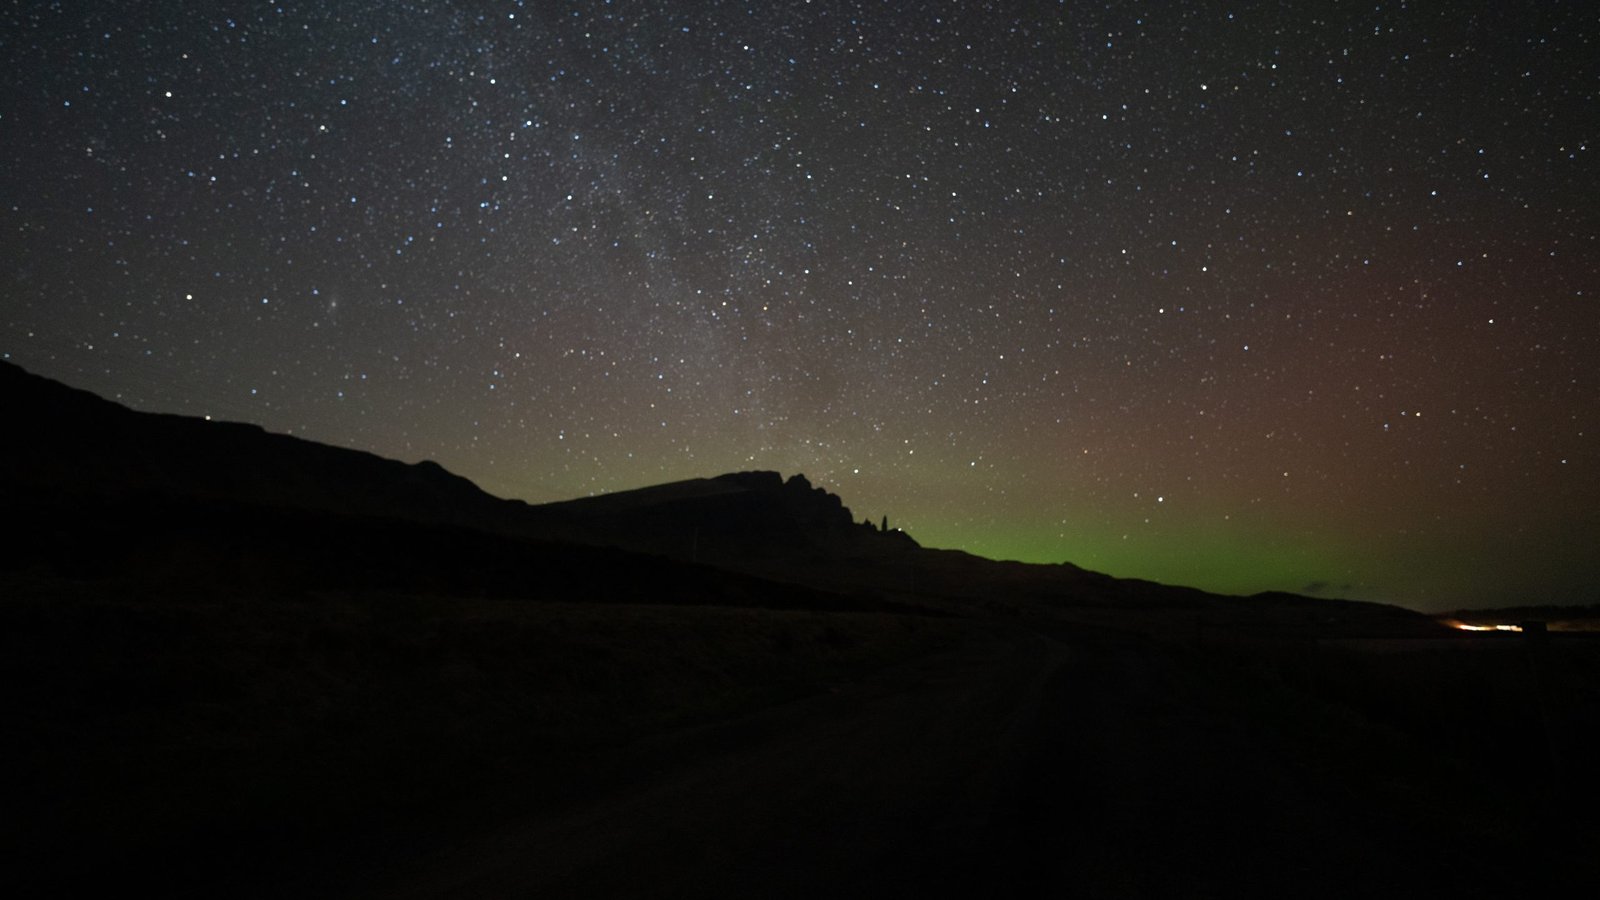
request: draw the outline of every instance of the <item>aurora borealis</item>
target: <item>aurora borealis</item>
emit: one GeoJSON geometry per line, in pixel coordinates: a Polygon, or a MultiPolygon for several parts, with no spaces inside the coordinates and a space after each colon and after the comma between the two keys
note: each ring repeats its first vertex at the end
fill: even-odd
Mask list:
{"type": "Polygon", "coordinates": [[[926,544],[1236,592],[1276,589],[1394,602],[1419,608],[1600,601],[1600,245],[1595,143],[1600,125],[1600,21],[1579,3],[1135,3],[299,2],[15,5],[0,13],[0,42],[13,82],[3,101],[0,356],[40,373],[143,409],[224,418],[407,460],[431,458],[497,494],[540,502],[746,468],[801,472],[874,521],[883,514],[926,544]]]}

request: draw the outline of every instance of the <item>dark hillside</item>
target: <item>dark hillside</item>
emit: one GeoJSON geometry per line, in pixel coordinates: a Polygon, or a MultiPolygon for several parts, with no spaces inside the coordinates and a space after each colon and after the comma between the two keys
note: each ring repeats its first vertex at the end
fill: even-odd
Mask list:
{"type": "Polygon", "coordinates": [[[427,461],[409,465],[360,451],[343,449],[267,432],[257,426],[135,411],[0,362],[0,402],[9,436],[0,443],[0,488],[11,498],[51,503],[79,498],[142,501],[166,496],[237,502],[338,513],[490,527],[507,526],[517,504],[488,496],[469,481],[427,461]]]}
{"type": "Polygon", "coordinates": [[[1462,634],[1398,607],[1273,595],[1227,597],[1059,566],[993,562],[856,522],[842,500],[798,477],[751,471],[536,507],[494,498],[433,464],[410,465],[230,424],[137,413],[0,364],[0,402],[10,425],[0,446],[0,492],[12,535],[0,547],[0,712],[17,738],[0,789],[10,802],[0,834],[20,896],[595,896],[1174,895],[1412,896],[1440,889],[1455,897],[1537,895],[1566,885],[1595,830],[1566,824],[1593,803],[1584,765],[1600,744],[1600,645],[1580,635],[1462,634]]]}

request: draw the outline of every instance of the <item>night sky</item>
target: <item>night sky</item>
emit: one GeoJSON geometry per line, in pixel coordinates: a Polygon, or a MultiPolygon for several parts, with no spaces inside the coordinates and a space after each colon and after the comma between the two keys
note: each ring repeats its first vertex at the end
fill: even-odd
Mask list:
{"type": "Polygon", "coordinates": [[[432,458],[499,495],[539,502],[752,468],[804,473],[873,521],[886,514],[925,544],[1237,592],[1276,589],[1395,602],[1429,611],[1489,604],[1600,601],[1600,103],[1600,17],[1581,3],[1310,3],[496,2],[22,3],[0,11],[0,47],[11,82],[0,101],[0,357],[138,408],[234,420],[410,461],[432,458]]]}

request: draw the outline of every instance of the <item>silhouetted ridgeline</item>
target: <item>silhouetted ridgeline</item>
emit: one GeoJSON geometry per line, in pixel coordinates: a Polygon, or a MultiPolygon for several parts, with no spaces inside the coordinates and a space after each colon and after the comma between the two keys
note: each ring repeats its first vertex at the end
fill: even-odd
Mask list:
{"type": "MultiPolygon", "coordinates": [[[[728,569],[817,592],[800,597],[790,588],[770,592],[788,603],[912,607],[944,613],[971,610],[1023,614],[1036,605],[1186,609],[1237,625],[1250,618],[1280,628],[1292,620],[1312,629],[1392,632],[1394,628],[1432,629],[1431,621],[1399,608],[1277,595],[1229,599],[1190,589],[1112,578],[1065,564],[1052,566],[994,562],[957,551],[921,549],[909,535],[857,522],[840,499],[797,475],[785,480],[776,472],[743,472],[537,506],[493,497],[433,462],[405,463],[265,431],[255,426],[135,411],[0,362],[0,390],[10,436],[0,446],[0,486],[12,515],[34,525],[0,554],[0,565],[72,574],[176,575],[189,570],[250,584],[359,585],[526,596],[596,595],[589,587],[628,576],[632,585],[614,594],[642,601],[654,582],[660,595],[728,603],[700,574],[687,589],[671,587],[689,569],[669,568],[663,558],[728,569]]],[[[747,587],[736,591],[740,603],[761,604],[747,587]]]]}
{"type": "Polygon", "coordinates": [[[1529,643],[1441,636],[1431,619],[1393,607],[1281,595],[1226,597],[1055,565],[1009,563],[920,546],[907,535],[856,521],[841,499],[799,477],[747,471],[538,506],[495,498],[431,462],[411,465],[233,424],[135,412],[0,362],[0,499],[13,535],[0,546],[0,716],[17,736],[0,784],[8,884],[16,896],[706,896],[1057,895],[1500,896],[1567,859],[1594,831],[1564,830],[1593,794],[1570,789],[1599,742],[1594,644],[1569,634],[1529,643]]]}
{"type": "Polygon", "coordinates": [[[574,532],[668,555],[728,563],[785,558],[817,559],[856,555],[879,555],[916,548],[915,540],[899,531],[882,532],[873,526],[856,522],[839,497],[813,485],[801,474],[784,480],[778,472],[754,471],[674,483],[547,505],[541,509],[562,518],[574,532]]]}
{"type": "Polygon", "coordinates": [[[0,491],[9,520],[24,526],[0,548],[0,569],[49,576],[145,581],[195,590],[394,590],[428,594],[624,602],[830,609],[885,608],[880,598],[837,594],[688,564],[624,549],[601,528],[489,495],[430,461],[409,465],[365,453],[268,433],[254,426],[137,412],[0,363],[0,396],[11,436],[0,445],[0,491]]]}
{"type": "Polygon", "coordinates": [[[429,460],[409,465],[370,454],[266,432],[257,426],[171,415],[141,413],[0,362],[0,393],[10,436],[0,448],[0,483],[14,502],[98,499],[137,502],[166,502],[178,498],[462,526],[520,536],[583,538],[596,542],[670,546],[664,533],[705,534],[709,545],[738,537],[746,550],[832,546],[875,529],[857,528],[840,499],[796,476],[785,483],[776,472],[750,472],[696,480],[539,507],[494,497],[429,460]]]}
{"type": "Polygon", "coordinates": [[[523,505],[491,497],[466,480],[427,460],[411,466],[361,451],[344,449],[268,432],[257,426],[173,415],[142,413],[29,373],[9,363],[0,363],[0,395],[8,436],[0,445],[0,485],[14,496],[42,499],[95,497],[136,500],[162,496],[238,502],[339,513],[481,526],[505,520],[510,507],[523,505]]]}

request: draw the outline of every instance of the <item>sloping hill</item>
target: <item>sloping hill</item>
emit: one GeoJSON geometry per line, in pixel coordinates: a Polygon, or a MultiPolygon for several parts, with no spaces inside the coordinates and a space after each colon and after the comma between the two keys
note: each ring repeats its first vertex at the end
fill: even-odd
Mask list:
{"type": "Polygon", "coordinates": [[[1498,896],[1592,847],[1593,829],[1566,831],[1564,810],[1594,805],[1569,783],[1595,745],[1595,655],[1581,642],[1351,641],[1328,638],[1433,634],[1432,622],[1405,609],[1276,595],[1225,597],[1057,566],[994,562],[855,523],[841,500],[798,477],[746,472],[537,507],[495,498],[432,464],[411,465],[228,424],[138,413],[0,365],[0,493],[14,536],[0,546],[0,715],[19,737],[0,783],[10,813],[0,824],[12,880],[25,896],[594,896],[1043,895],[1399,895],[1498,896]]]}
{"type": "MultiPolygon", "coordinates": [[[[613,526],[565,522],[566,515],[491,496],[432,462],[410,464],[267,432],[253,426],[137,412],[0,363],[0,408],[5,408],[13,438],[0,443],[0,493],[11,521],[25,526],[0,547],[0,571],[236,591],[373,590],[609,603],[732,605],[751,608],[878,609],[887,605],[875,598],[781,583],[639,552],[607,537],[613,526]]],[[[758,530],[770,535],[787,523],[773,522],[758,530]]]]}
{"type": "Polygon", "coordinates": [[[55,502],[61,498],[93,496],[131,500],[162,496],[237,502],[356,515],[480,526],[509,523],[520,504],[493,498],[468,481],[429,461],[409,465],[370,454],[271,433],[253,425],[138,412],[0,362],[0,407],[10,436],[0,443],[0,488],[15,501],[55,502]]]}
{"type": "MultiPolygon", "coordinates": [[[[995,562],[963,553],[920,548],[909,535],[856,522],[842,500],[799,475],[747,471],[538,506],[497,498],[430,461],[409,464],[264,431],[256,426],[138,412],[0,362],[0,395],[11,437],[0,443],[0,493],[14,517],[33,526],[0,553],[0,567],[45,566],[55,572],[203,571],[256,583],[423,584],[439,590],[549,597],[551,584],[609,584],[623,595],[638,596],[662,569],[661,557],[805,588],[821,606],[912,607],[941,612],[1019,613],[1065,607],[1204,611],[1230,620],[1368,634],[1432,629],[1431,620],[1398,608],[1282,595],[1245,599],[1101,575],[1066,564],[1050,566],[995,562]],[[594,552],[567,553],[558,548],[575,544],[624,552],[588,573],[594,552]]],[[[681,591],[662,581],[661,593],[719,600],[699,575],[692,588],[681,591]]],[[[804,596],[785,589],[786,605],[804,596]]]]}
{"type": "Polygon", "coordinates": [[[839,497],[813,485],[801,474],[784,480],[778,472],[756,471],[692,480],[548,505],[540,509],[561,517],[576,533],[669,555],[728,563],[800,559],[812,563],[855,556],[871,556],[916,548],[915,542],[901,531],[882,532],[871,525],[856,522],[839,497]]]}

